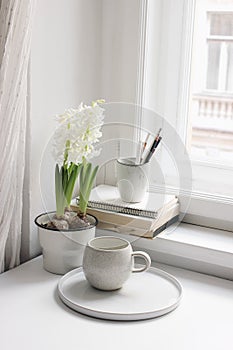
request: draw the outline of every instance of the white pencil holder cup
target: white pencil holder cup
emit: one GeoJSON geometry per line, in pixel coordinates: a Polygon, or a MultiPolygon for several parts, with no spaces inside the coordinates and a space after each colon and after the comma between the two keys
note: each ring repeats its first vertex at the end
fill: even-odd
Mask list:
{"type": "Polygon", "coordinates": [[[135,164],[135,158],[121,158],[117,160],[117,183],[120,195],[122,200],[126,202],[134,203],[141,202],[144,198],[145,195],[148,190],[149,184],[148,177],[149,179],[149,163],[141,164],[135,164]]]}

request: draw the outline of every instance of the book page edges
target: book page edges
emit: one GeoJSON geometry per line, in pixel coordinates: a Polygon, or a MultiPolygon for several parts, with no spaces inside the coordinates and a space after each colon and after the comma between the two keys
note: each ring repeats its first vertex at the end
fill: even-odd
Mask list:
{"type": "Polygon", "coordinates": [[[99,212],[96,210],[89,210],[88,208],[88,213],[93,215],[97,217],[98,221],[99,221],[98,228],[106,230],[109,230],[120,233],[124,233],[138,236],[142,237],[153,238],[154,236],[154,232],[173,218],[179,216],[179,204],[175,204],[169,211],[166,215],[162,216],[155,220],[150,220],[146,219],[142,220],[139,218],[132,219],[132,217],[129,218],[125,215],[121,215],[109,212],[107,216],[106,213],[99,212]]]}

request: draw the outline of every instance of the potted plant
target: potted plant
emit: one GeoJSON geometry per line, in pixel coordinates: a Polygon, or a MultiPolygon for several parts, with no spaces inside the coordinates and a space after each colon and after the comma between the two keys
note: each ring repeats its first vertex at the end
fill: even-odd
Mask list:
{"type": "Polygon", "coordinates": [[[95,145],[99,140],[102,135],[101,128],[103,124],[104,114],[104,110],[102,107],[103,100],[97,100],[90,106],[80,104],[77,109],[69,109],[57,117],[60,126],[55,130],[54,141],[54,156],[56,161],[55,176],[56,212],[44,213],[38,216],[34,221],[38,227],[39,240],[42,248],[43,258],[43,266],[47,271],[58,274],[63,274],[76,267],[81,266],[85,247],[88,241],[95,236],[95,231],[98,220],[93,216],[86,213],[87,205],[91,190],[98,170],[98,166],[93,167],[89,160],[100,153],[96,150],[95,145]],[[79,209],[73,212],[70,207],[76,182],[79,177],[79,209]]]}

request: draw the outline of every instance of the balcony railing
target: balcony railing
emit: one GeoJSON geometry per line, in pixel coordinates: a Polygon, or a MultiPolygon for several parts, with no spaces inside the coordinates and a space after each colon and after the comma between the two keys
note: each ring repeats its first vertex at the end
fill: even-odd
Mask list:
{"type": "Polygon", "coordinates": [[[192,100],[192,145],[199,147],[215,147],[229,151],[229,150],[233,151],[233,96],[226,95],[222,95],[206,94],[202,93],[193,95],[192,100]]]}

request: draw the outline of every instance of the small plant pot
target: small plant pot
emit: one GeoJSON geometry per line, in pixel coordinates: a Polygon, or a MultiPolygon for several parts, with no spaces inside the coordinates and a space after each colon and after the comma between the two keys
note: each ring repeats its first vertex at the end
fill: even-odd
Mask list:
{"type": "Polygon", "coordinates": [[[61,230],[50,228],[45,228],[44,225],[51,220],[51,218],[55,212],[51,213],[45,213],[40,215],[35,219],[35,223],[38,227],[39,242],[42,248],[43,260],[43,265],[44,269],[55,274],[59,274],[63,275],[69,271],[82,265],[83,256],[86,245],[90,239],[95,238],[96,226],[98,222],[94,216],[88,214],[87,217],[91,222],[91,226],[85,227],[78,229],[61,230]]]}

